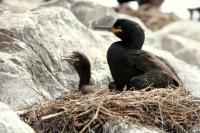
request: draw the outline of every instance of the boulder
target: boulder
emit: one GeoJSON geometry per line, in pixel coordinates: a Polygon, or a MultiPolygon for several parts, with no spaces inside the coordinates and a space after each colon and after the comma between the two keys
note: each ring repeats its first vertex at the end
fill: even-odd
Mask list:
{"type": "Polygon", "coordinates": [[[189,21],[186,20],[182,21],[177,21],[170,24],[166,26],[159,31],[158,30],[157,34],[161,34],[163,35],[170,34],[182,36],[182,37],[191,39],[197,41],[199,41],[200,43],[200,36],[199,38],[200,31],[199,26],[200,28],[200,23],[195,21],[189,21]]]}
{"type": "Polygon", "coordinates": [[[200,32],[199,28],[200,24],[195,22],[191,22],[185,21],[187,22],[182,21],[184,22],[177,22],[168,26],[167,26],[160,31],[156,33],[158,43],[157,48],[158,48],[169,51],[170,52],[178,58],[190,64],[200,66],[199,55],[200,57],[200,41],[198,35],[200,32]]]}
{"type": "Polygon", "coordinates": [[[13,11],[11,7],[7,5],[1,3],[0,6],[0,15],[3,15],[8,13],[12,13],[13,11]]]}
{"type": "Polygon", "coordinates": [[[0,132],[3,133],[34,133],[34,130],[25,123],[21,121],[19,117],[10,107],[5,104],[1,102],[0,103],[0,132]]]}
{"type": "Polygon", "coordinates": [[[85,25],[88,25],[89,22],[96,19],[107,15],[115,13],[113,12],[115,11],[111,8],[101,5],[98,4],[94,2],[88,1],[78,1],[71,4],[71,9],[72,11],[79,20],[80,21],[85,25]]]}
{"type": "Polygon", "coordinates": [[[48,0],[48,1],[43,3],[39,5],[36,9],[40,7],[61,7],[65,8],[70,9],[71,5],[67,0],[48,0]]]}
{"type": "Polygon", "coordinates": [[[10,14],[0,17],[0,61],[1,65],[0,74],[0,100],[10,105],[15,109],[21,109],[45,99],[50,100],[60,96],[65,92],[78,88],[79,77],[72,67],[65,61],[61,61],[62,56],[68,55],[74,50],[83,52],[89,57],[92,63],[92,72],[93,82],[98,85],[106,86],[110,78],[110,73],[108,70],[108,66],[106,63],[106,50],[110,43],[103,38],[98,34],[82,25],[70,11],[64,8],[58,7],[51,7],[47,8],[41,8],[21,14],[10,14]]]}
{"type": "Polygon", "coordinates": [[[2,3],[3,4],[7,5],[12,8],[13,12],[19,13],[20,12],[24,12],[28,10],[30,10],[38,6],[41,2],[41,0],[3,0],[2,3]]]}

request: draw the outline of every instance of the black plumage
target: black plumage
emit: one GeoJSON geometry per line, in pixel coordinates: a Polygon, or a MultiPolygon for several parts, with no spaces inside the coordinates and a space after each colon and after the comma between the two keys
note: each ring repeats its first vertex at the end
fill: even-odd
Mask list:
{"type": "Polygon", "coordinates": [[[168,86],[168,85],[179,86],[180,82],[179,78],[177,76],[174,72],[172,68],[162,59],[148,52],[141,49],[144,43],[145,35],[143,29],[135,22],[129,20],[123,19],[118,19],[115,23],[113,27],[112,31],[115,35],[121,39],[121,41],[115,42],[110,46],[107,52],[107,59],[115,85],[117,90],[122,91],[125,86],[129,89],[133,88],[137,90],[143,89],[148,86],[159,88],[164,88],[168,86]]]}
{"type": "Polygon", "coordinates": [[[117,0],[119,4],[128,3],[126,2],[134,1],[138,1],[136,0],[117,0]]]}
{"type": "Polygon", "coordinates": [[[89,85],[90,84],[91,72],[91,65],[89,60],[87,56],[82,53],[75,51],[72,53],[73,54],[69,56],[64,58],[64,60],[65,60],[72,65],[77,72],[80,78],[79,85],[79,89],[81,89],[85,86],[89,85]]]}
{"type": "Polygon", "coordinates": [[[77,72],[80,78],[79,85],[79,91],[80,91],[85,94],[97,92],[95,91],[98,91],[98,93],[102,92],[105,93],[103,92],[108,92],[108,90],[99,88],[96,86],[91,84],[90,80],[91,76],[91,64],[87,56],[83,53],[76,51],[75,51],[69,56],[62,59],[65,60],[74,67],[74,68],[77,72]]]}
{"type": "Polygon", "coordinates": [[[148,4],[152,3],[151,2],[151,0],[117,0],[119,4],[123,4],[131,1],[137,1],[139,5],[148,4]]]}

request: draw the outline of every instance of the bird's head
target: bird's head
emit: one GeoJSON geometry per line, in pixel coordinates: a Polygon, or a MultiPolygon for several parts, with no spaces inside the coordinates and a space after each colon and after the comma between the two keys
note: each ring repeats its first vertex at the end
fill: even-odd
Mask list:
{"type": "Polygon", "coordinates": [[[141,49],[143,45],[145,37],[144,31],[141,26],[137,23],[133,21],[126,19],[118,19],[113,25],[112,27],[100,26],[94,28],[102,30],[108,30],[115,34],[117,37],[121,39],[124,45],[129,45],[129,47],[136,49],[141,49]]]}
{"type": "Polygon", "coordinates": [[[141,49],[142,46],[144,42],[145,36],[144,32],[140,25],[133,21],[125,19],[118,19],[114,24],[111,31],[119,38],[123,41],[126,43],[124,44],[133,44],[135,48],[140,49],[141,49]]]}

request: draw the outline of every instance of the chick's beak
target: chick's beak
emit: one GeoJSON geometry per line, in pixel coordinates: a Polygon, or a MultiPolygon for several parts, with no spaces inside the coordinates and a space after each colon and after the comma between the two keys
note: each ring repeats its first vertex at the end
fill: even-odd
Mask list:
{"type": "Polygon", "coordinates": [[[61,60],[64,60],[70,63],[71,64],[73,64],[79,60],[77,59],[72,56],[69,56],[61,58],[61,60]]]}

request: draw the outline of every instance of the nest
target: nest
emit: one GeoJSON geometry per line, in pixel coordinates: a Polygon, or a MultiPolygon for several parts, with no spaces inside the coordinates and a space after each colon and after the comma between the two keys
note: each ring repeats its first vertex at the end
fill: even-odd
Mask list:
{"type": "Polygon", "coordinates": [[[124,121],[129,124],[146,125],[157,127],[168,132],[188,132],[193,125],[199,122],[200,118],[200,98],[196,98],[192,96],[188,95],[179,89],[155,89],[150,91],[123,91],[122,93],[108,92],[103,91],[99,90],[97,92],[90,94],[83,94],[79,93],[71,94],[67,94],[58,99],[54,101],[43,103],[40,105],[36,105],[19,116],[22,117],[21,118],[38,132],[71,132],[69,133],[78,132],[82,133],[87,132],[91,129],[96,132],[102,132],[102,126],[109,120],[115,120],[124,121]]]}

